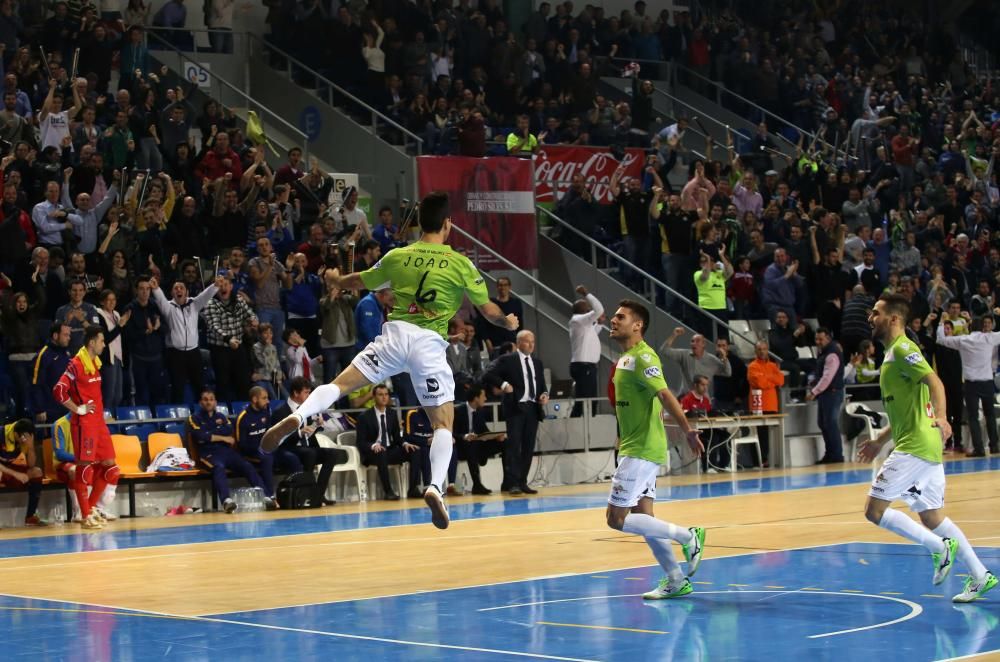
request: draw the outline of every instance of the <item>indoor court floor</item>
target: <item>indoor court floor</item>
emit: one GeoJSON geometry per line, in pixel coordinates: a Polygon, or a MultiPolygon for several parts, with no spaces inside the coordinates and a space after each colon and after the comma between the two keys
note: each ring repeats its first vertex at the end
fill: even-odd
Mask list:
{"type": "MultiPolygon", "coordinates": [[[[662,576],[642,539],[607,529],[603,521],[608,483],[544,489],[538,497],[465,497],[450,499],[452,526],[444,533],[432,527],[422,501],[353,503],[311,511],[120,520],[98,533],[83,533],[73,527],[0,531],[0,627],[4,660],[367,660],[712,660],[881,659],[885,660],[1000,659],[1000,591],[967,606],[950,602],[965,579],[960,565],[942,586],[932,586],[930,554],[864,521],[862,508],[872,472],[869,466],[740,472],[737,476],[671,477],[659,481],[656,511],[665,520],[708,528],[705,559],[693,580],[696,593],[673,601],[647,602],[639,597],[662,576]]],[[[948,461],[947,511],[973,542],[987,567],[1000,568],[1000,457],[948,461]]]]}

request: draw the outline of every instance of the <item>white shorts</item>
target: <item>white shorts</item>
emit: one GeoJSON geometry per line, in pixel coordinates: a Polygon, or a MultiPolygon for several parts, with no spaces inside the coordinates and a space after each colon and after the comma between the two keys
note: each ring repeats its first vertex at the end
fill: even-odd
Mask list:
{"type": "Polygon", "coordinates": [[[352,363],[371,383],[377,383],[404,372],[409,373],[421,406],[434,406],[453,401],[455,385],[452,372],[447,362],[446,352],[448,344],[438,333],[401,321],[390,321],[383,324],[382,333],[352,359],[352,363]]]}
{"type": "Polygon", "coordinates": [[[942,508],[944,502],[945,478],[943,464],[931,462],[909,454],[893,451],[881,466],[870,487],[869,496],[889,502],[899,500],[905,502],[914,513],[942,508]]]}
{"type": "Polygon", "coordinates": [[[656,481],[660,465],[646,460],[626,456],[622,456],[612,478],[611,492],[608,498],[608,504],[617,507],[630,508],[636,506],[642,498],[656,499],[656,481]]]}

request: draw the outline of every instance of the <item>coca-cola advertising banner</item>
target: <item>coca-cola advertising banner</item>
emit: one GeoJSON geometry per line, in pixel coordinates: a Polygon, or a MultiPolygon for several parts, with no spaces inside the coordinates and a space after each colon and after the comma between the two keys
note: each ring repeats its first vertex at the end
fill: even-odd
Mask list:
{"type": "MultiPolygon", "coordinates": [[[[482,158],[451,156],[422,156],[417,158],[418,187],[419,195],[423,196],[432,191],[446,191],[450,197],[453,222],[520,268],[532,269],[537,267],[537,244],[532,173],[532,163],[528,160],[506,157],[482,158]]],[[[458,233],[452,233],[449,243],[457,250],[472,251],[477,247],[458,233]]],[[[510,267],[480,250],[478,265],[485,269],[510,267]]]]}
{"type": "Polygon", "coordinates": [[[571,146],[542,146],[533,158],[535,168],[536,196],[539,204],[554,205],[570,187],[573,176],[579,174],[584,177],[596,202],[610,205],[614,200],[609,188],[611,177],[620,164],[626,166],[623,182],[630,178],[640,178],[645,164],[645,152],[638,148],[627,148],[622,161],[617,160],[609,150],[571,146]]]}

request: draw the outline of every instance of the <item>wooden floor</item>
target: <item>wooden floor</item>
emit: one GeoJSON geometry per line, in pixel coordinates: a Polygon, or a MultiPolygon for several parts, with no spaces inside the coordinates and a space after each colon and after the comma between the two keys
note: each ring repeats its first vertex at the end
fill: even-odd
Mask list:
{"type": "MultiPolygon", "coordinates": [[[[599,499],[607,490],[607,484],[546,489],[542,498],[595,498],[591,507],[518,515],[456,521],[443,533],[426,524],[380,527],[186,544],[172,542],[136,548],[0,558],[0,592],[8,595],[104,605],[185,616],[228,613],[462,587],[569,573],[588,573],[653,564],[647,546],[638,538],[606,529],[599,499]]],[[[899,538],[866,522],[861,513],[867,489],[863,484],[844,485],[657,503],[657,516],[686,526],[697,525],[708,528],[707,558],[849,542],[900,542],[899,538]]],[[[948,476],[947,511],[975,545],[1000,546],[1000,486],[997,471],[948,476]]],[[[341,505],[320,510],[229,516],[219,514],[118,521],[100,533],[78,533],[82,536],[106,536],[108,532],[144,531],[190,523],[190,528],[212,524],[363,513],[373,514],[399,508],[423,508],[422,502],[405,501],[400,505],[381,502],[341,505]]],[[[76,533],[73,526],[0,532],[0,548],[8,541],[76,533]]],[[[731,476],[662,478],[657,489],[698,484],[731,482],[731,476]]],[[[738,479],[823,474],[823,468],[786,471],[742,472],[738,479]]],[[[452,508],[468,502],[492,503],[505,497],[451,498],[452,508]]]]}

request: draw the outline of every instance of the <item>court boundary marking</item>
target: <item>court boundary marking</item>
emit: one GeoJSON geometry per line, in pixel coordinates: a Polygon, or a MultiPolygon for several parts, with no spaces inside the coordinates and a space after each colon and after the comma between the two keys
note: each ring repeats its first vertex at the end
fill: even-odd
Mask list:
{"type": "MultiPolygon", "coordinates": [[[[78,550],[45,554],[28,554],[17,556],[0,556],[0,562],[23,558],[34,559],[79,554],[101,554],[120,551],[165,548],[187,545],[206,545],[241,541],[323,535],[429,525],[430,521],[347,529],[280,534],[204,541],[184,542],[110,549],[78,550]]],[[[418,505],[411,509],[388,510],[371,513],[347,513],[290,518],[204,523],[145,529],[126,529],[110,531],[78,531],[61,533],[50,536],[43,535],[9,539],[10,541],[41,540],[52,537],[96,536],[119,533],[138,533],[195,527],[222,526],[233,524],[247,524],[298,520],[311,520],[323,517],[360,516],[386,512],[399,512],[405,510],[422,510],[418,505]]],[[[799,488],[791,488],[761,492],[710,496],[687,499],[657,499],[654,504],[669,504],[776,494],[862,485],[871,481],[859,481],[834,485],[822,485],[799,488]]],[[[590,507],[570,508],[522,513],[492,515],[454,520],[455,524],[496,519],[534,516],[602,509],[606,503],[590,507]]],[[[954,476],[967,476],[1000,471],[988,468],[980,471],[963,472],[954,476]]],[[[724,484],[725,480],[715,483],[699,483],[676,487],[699,487],[703,485],[724,484]]],[[[751,478],[732,481],[777,479],[787,477],[773,476],[755,479],[751,478]]],[[[841,474],[864,469],[851,469],[835,472],[841,474]]],[[[810,477],[821,474],[804,474],[810,477]]],[[[474,505],[480,502],[457,505],[474,505]]],[[[552,495],[556,497],[575,495],[552,495]]],[[[0,539],[1,544],[8,539],[0,539]]]]}

